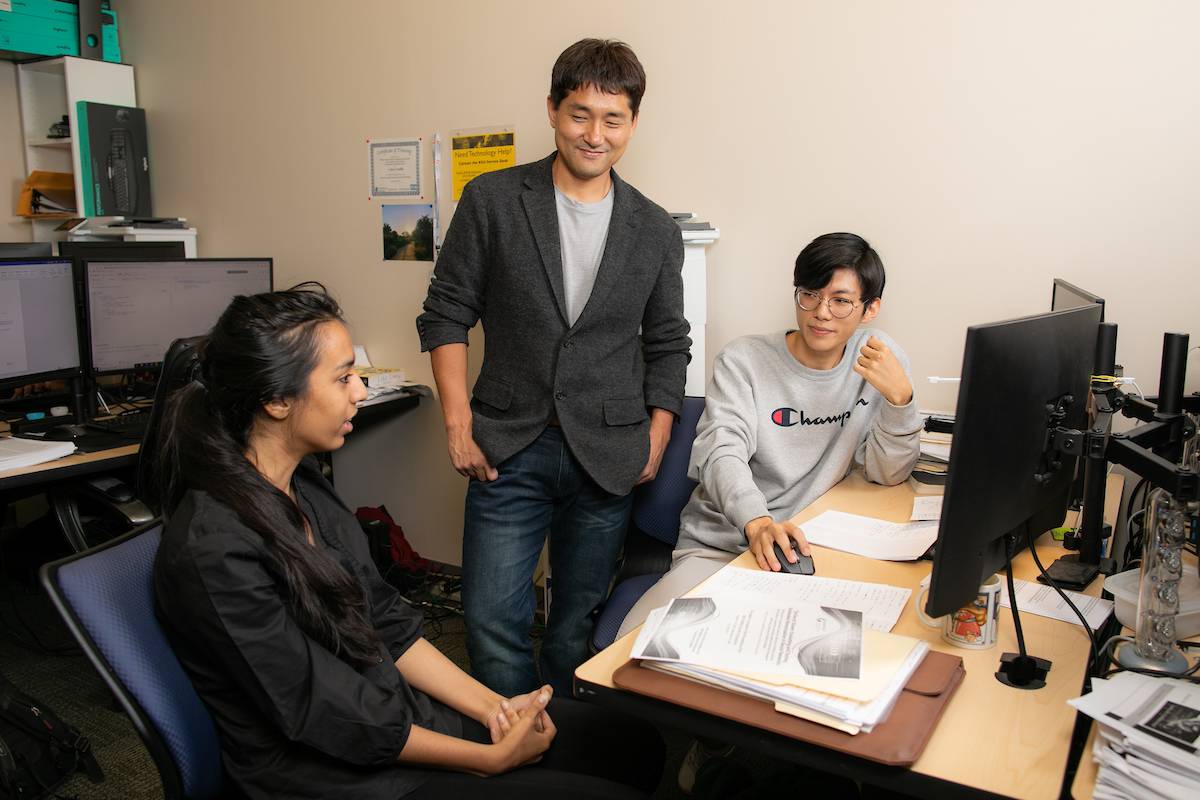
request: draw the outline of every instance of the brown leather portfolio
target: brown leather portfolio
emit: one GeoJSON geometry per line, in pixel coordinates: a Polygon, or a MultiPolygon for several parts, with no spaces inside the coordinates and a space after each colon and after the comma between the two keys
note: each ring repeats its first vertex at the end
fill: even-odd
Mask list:
{"type": "Polygon", "coordinates": [[[944,653],[929,652],[907,683],[887,719],[870,732],[853,735],[776,711],[770,703],[641,666],[632,661],[614,671],[613,682],[620,688],[753,726],[871,761],[894,766],[909,766],[920,756],[943,710],[965,675],[962,658],[944,653]]]}

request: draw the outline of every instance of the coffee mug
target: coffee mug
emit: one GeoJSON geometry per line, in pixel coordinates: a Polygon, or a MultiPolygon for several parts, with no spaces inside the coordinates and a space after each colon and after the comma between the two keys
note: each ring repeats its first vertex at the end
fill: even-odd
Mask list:
{"type": "Polygon", "coordinates": [[[922,588],[915,601],[915,609],[922,622],[929,627],[940,628],[941,638],[949,644],[970,649],[986,649],[995,645],[998,637],[998,623],[1001,593],[1001,582],[998,575],[993,574],[980,587],[974,599],[953,613],[939,618],[931,618],[923,610],[923,600],[928,591],[928,585],[922,588]]]}

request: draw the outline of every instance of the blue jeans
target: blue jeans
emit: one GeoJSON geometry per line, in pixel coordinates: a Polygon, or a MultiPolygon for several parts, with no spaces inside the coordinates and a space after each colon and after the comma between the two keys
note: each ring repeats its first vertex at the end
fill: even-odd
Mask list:
{"type": "Polygon", "coordinates": [[[550,613],[539,659],[542,680],[552,685],[559,696],[571,697],[574,669],[587,658],[587,641],[592,627],[591,613],[606,598],[627,527],[632,495],[617,496],[604,491],[588,476],[572,454],[559,428],[549,426],[532,444],[497,466],[499,478],[491,482],[470,481],[466,499],[463,559],[463,598],[469,659],[476,678],[505,697],[528,692],[541,685],[535,668],[530,631],[536,606],[532,576],[548,533],[550,540],[550,564],[553,583],[550,613]]]}

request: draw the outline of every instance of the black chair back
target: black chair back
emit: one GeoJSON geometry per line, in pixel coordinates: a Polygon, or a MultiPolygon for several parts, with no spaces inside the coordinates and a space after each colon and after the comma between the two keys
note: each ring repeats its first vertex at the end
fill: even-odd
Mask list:
{"type": "Polygon", "coordinates": [[[204,336],[177,339],[172,343],[164,357],[147,428],[140,447],[136,479],[136,495],[156,513],[162,513],[162,501],[157,480],[156,464],[161,438],[161,429],[167,401],[172,394],[195,379],[199,371],[198,347],[204,336]]]}

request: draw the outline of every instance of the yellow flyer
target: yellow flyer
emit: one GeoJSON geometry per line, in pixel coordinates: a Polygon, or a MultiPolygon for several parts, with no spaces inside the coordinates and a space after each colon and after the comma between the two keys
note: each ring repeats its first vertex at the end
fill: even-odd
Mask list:
{"type": "Polygon", "coordinates": [[[515,132],[510,128],[488,130],[451,132],[451,156],[452,198],[454,202],[459,202],[464,187],[473,178],[480,174],[516,165],[515,132]]]}

